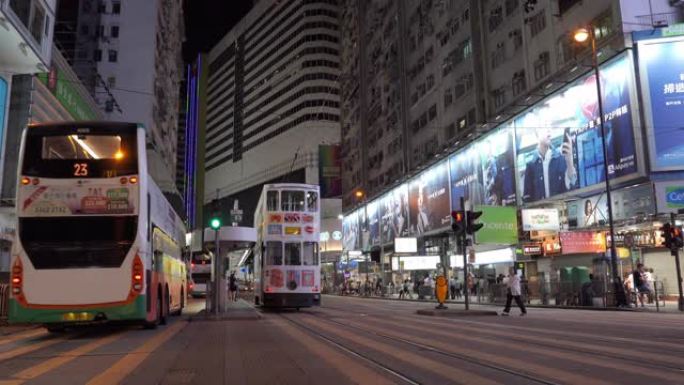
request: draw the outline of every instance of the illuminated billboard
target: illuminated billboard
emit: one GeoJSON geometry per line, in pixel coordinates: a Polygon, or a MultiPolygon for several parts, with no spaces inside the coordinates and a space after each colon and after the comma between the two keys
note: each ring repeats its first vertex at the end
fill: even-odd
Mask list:
{"type": "Polygon", "coordinates": [[[449,226],[450,222],[449,179],[447,162],[442,162],[421,173],[410,182],[409,195],[410,233],[419,235],[430,231],[444,228],[449,226]]]}
{"type": "Polygon", "coordinates": [[[384,243],[389,243],[393,241],[395,237],[400,237],[408,235],[409,226],[408,221],[409,217],[408,208],[408,184],[402,184],[383,196],[378,200],[381,235],[381,241],[384,243]]]}
{"type": "Polygon", "coordinates": [[[684,114],[684,38],[680,37],[672,39],[656,39],[639,42],[638,47],[639,66],[641,75],[642,88],[644,92],[644,105],[647,127],[652,130],[652,135],[648,135],[651,158],[651,166],[653,170],[679,170],[684,169],[684,133],[682,122],[684,114]]]}
{"type": "MultiPolygon", "coordinates": [[[[518,197],[522,203],[532,202],[550,198],[575,190],[581,190],[605,182],[604,160],[595,77],[592,73],[582,77],[558,93],[548,98],[529,110],[517,116],[514,120],[516,134],[518,182],[518,197]]],[[[612,179],[636,173],[638,169],[634,130],[636,116],[635,107],[633,66],[631,56],[624,54],[601,67],[600,71],[605,130],[607,139],[608,175],[612,179]]]]}

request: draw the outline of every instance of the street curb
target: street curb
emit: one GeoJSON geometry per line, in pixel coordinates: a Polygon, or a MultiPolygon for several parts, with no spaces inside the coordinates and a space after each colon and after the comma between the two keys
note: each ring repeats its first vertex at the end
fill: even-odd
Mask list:
{"type": "Polygon", "coordinates": [[[498,312],[491,310],[475,310],[455,309],[451,310],[447,309],[443,310],[434,310],[422,309],[416,311],[416,314],[427,316],[443,317],[452,318],[464,317],[481,316],[498,316],[498,312]]]}
{"type": "MultiPolygon", "coordinates": [[[[553,309],[582,310],[587,311],[603,311],[626,312],[646,313],[665,314],[679,314],[674,312],[650,310],[643,310],[636,308],[590,307],[557,306],[545,305],[532,305],[524,304],[528,308],[553,309]]],[[[343,296],[331,294],[324,294],[325,296],[345,298],[345,297],[366,300],[378,300],[404,302],[427,303],[432,303],[437,304],[437,302],[414,299],[404,299],[381,297],[351,296],[343,296]]],[[[471,302],[471,305],[478,306],[496,306],[503,307],[505,304],[487,303],[483,304],[471,302]]],[[[449,301],[444,303],[446,304],[463,305],[465,302],[449,301]]]]}

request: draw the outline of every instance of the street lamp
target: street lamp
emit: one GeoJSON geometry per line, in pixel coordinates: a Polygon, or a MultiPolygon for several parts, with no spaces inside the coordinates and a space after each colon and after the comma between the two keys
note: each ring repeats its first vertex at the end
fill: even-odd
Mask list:
{"type": "Polygon", "coordinates": [[[607,203],[609,228],[610,237],[611,263],[612,276],[615,296],[615,302],[617,306],[626,305],[626,298],[617,266],[617,255],[615,241],[614,223],[613,218],[611,192],[608,171],[608,153],[606,141],[606,134],[604,124],[604,116],[599,67],[597,52],[595,32],[593,26],[577,29],[573,36],[574,40],[579,43],[584,43],[589,39],[591,43],[592,55],[592,67],[594,71],[599,113],[599,123],[602,139],[602,148],[604,161],[603,166],[605,177],[605,183],[607,203]]]}

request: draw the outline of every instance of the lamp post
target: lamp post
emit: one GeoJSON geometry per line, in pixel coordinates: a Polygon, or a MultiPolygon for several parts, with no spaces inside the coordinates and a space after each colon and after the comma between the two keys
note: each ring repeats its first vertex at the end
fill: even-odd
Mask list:
{"type": "Polygon", "coordinates": [[[578,29],[574,34],[574,40],[579,43],[583,43],[590,39],[592,54],[592,66],[594,73],[595,79],[599,113],[599,123],[602,140],[602,150],[604,159],[603,166],[605,177],[605,183],[609,226],[612,276],[616,306],[627,305],[626,298],[618,270],[617,261],[618,256],[616,250],[614,225],[612,207],[611,191],[608,172],[608,153],[606,141],[606,134],[604,124],[604,116],[599,67],[597,52],[595,32],[593,26],[578,29]]]}

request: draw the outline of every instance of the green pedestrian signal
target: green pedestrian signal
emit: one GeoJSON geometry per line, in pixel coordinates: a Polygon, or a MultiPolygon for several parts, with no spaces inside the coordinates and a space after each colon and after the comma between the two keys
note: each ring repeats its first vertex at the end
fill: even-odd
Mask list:
{"type": "Polygon", "coordinates": [[[220,218],[215,217],[210,220],[210,227],[215,230],[218,230],[221,226],[221,222],[220,218]]]}

